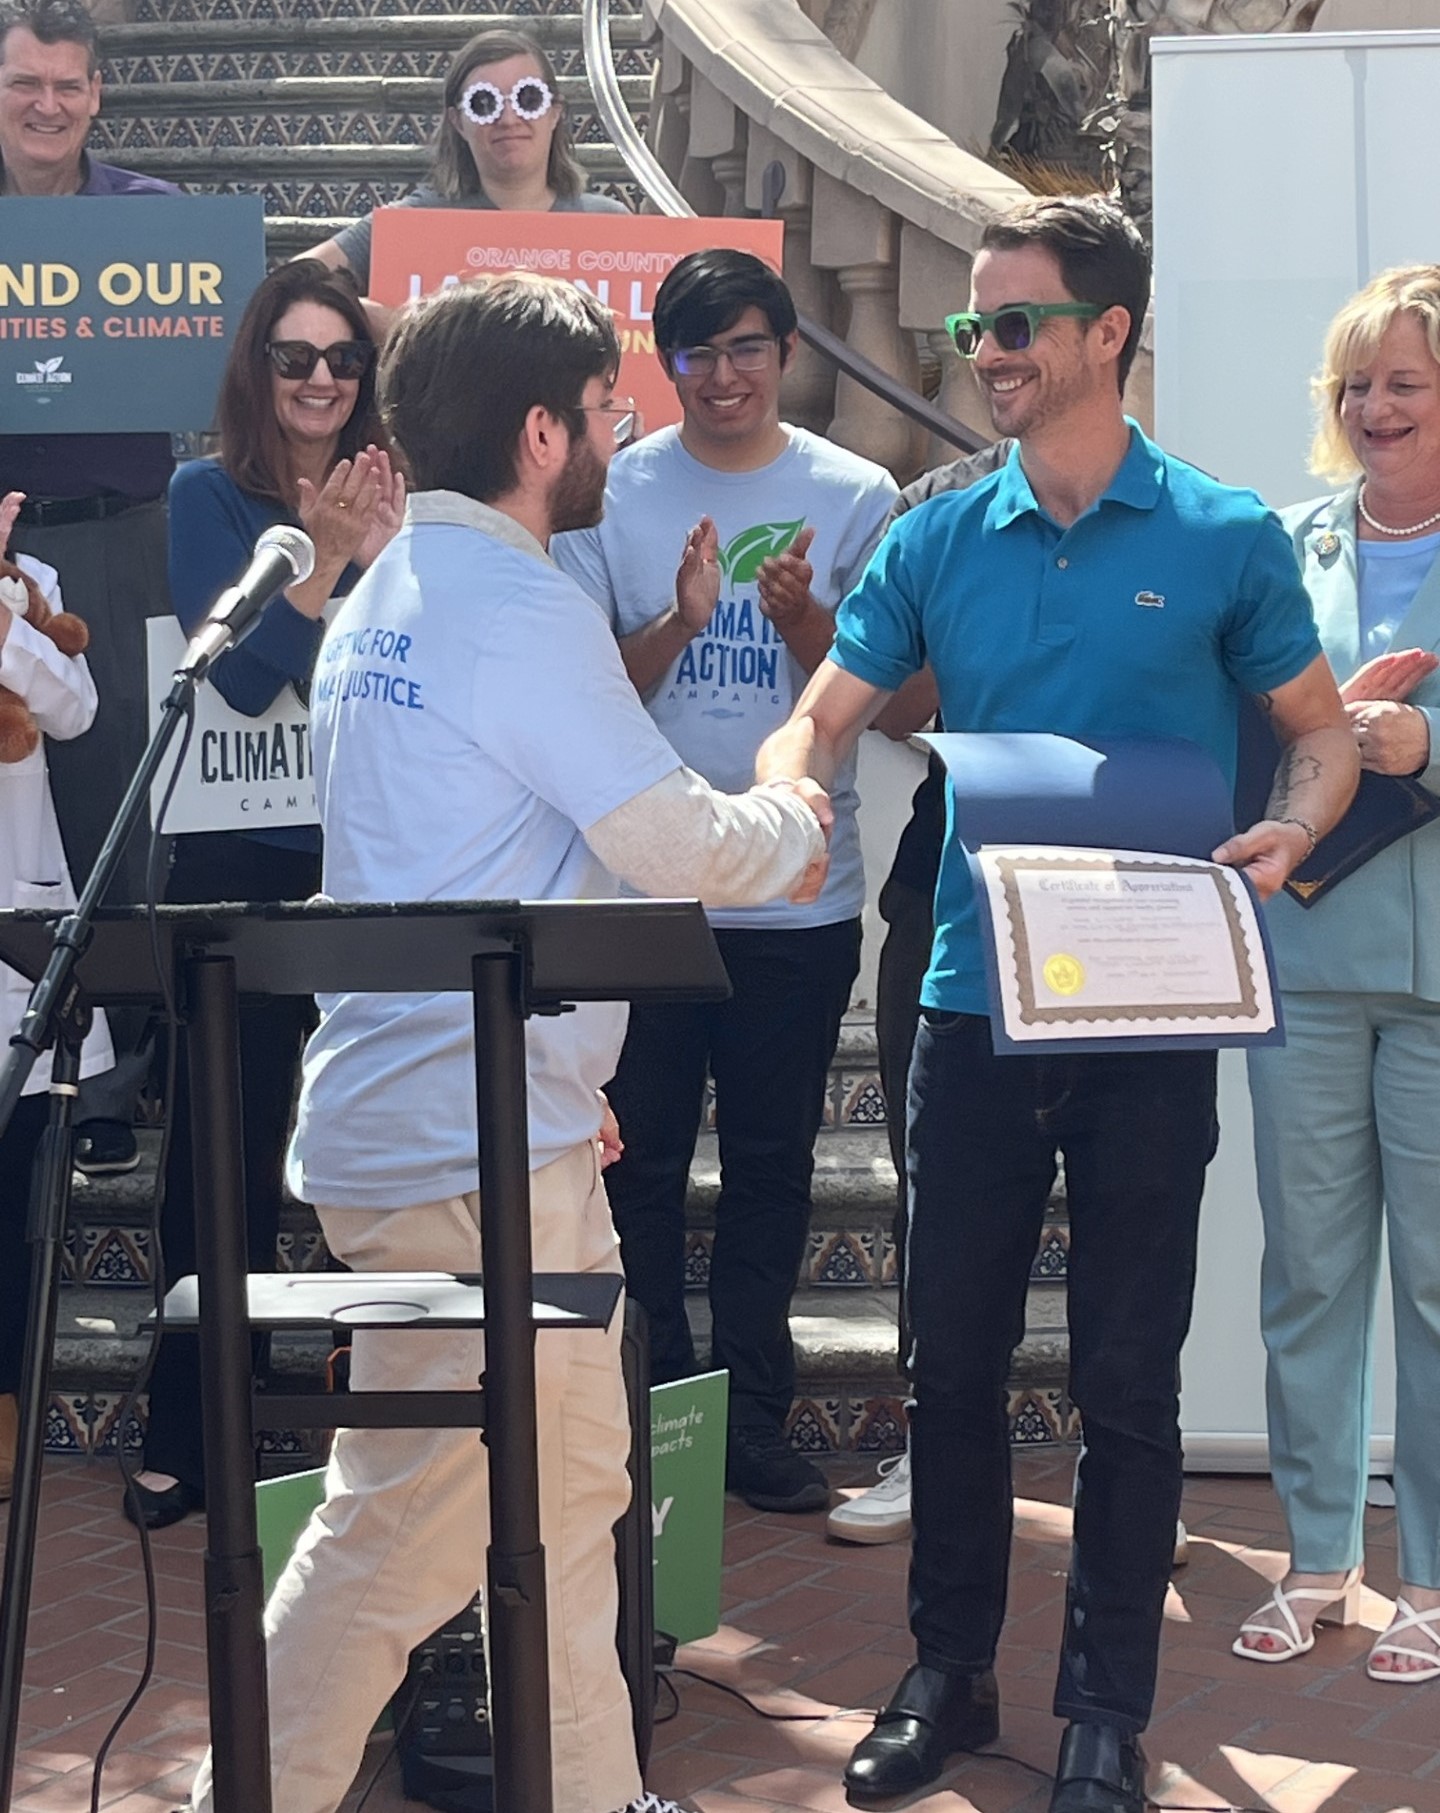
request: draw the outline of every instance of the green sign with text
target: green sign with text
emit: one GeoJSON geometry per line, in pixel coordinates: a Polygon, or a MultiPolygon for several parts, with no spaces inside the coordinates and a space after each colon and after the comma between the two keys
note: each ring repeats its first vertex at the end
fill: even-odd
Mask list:
{"type": "MultiPolygon", "coordinates": [[[[729,1377],[723,1370],[651,1389],[652,1493],[655,1627],[684,1642],[712,1634],[719,1625],[723,1538],[724,1481],[729,1377]]],[[[256,1489],[257,1518],[268,1597],[309,1517],[324,1499],[324,1468],[261,1483],[256,1489]]]]}
{"type": "Polygon", "coordinates": [[[724,1484],[729,1374],[721,1371],[654,1387],[651,1396],[652,1507],[654,1550],[655,1627],[683,1642],[712,1634],[719,1625],[723,1538],[724,1484]]]}
{"type": "Polygon", "coordinates": [[[0,197],[0,433],[31,435],[202,430],[211,427],[221,374],[246,303],[265,272],[263,202],[260,196],[0,197]]]}

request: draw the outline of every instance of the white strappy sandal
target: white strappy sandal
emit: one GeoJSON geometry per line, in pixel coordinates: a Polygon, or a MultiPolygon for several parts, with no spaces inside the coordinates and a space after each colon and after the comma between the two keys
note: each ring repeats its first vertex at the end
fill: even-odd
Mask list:
{"type": "Polygon", "coordinates": [[[1358,1566],[1349,1571],[1338,1588],[1292,1588],[1288,1592],[1278,1583],[1268,1600],[1259,1608],[1255,1618],[1242,1624],[1240,1634],[1232,1644],[1232,1652],[1244,1659],[1262,1663],[1277,1663],[1289,1661],[1307,1653],[1315,1646],[1315,1629],[1323,1622],[1349,1627],[1359,1621],[1362,1571],[1358,1566]],[[1308,1633],[1303,1634],[1291,1606],[1298,1602],[1317,1603],[1321,1606],[1308,1633]],[[1281,1647],[1267,1650],[1248,1645],[1244,1639],[1248,1633],[1273,1638],[1281,1647]],[[1280,1622],[1275,1624],[1257,1622],[1259,1614],[1273,1608],[1280,1614],[1280,1622]]]}
{"type": "Polygon", "coordinates": [[[1397,1616],[1372,1648],[1365,1671],[1372,1680],[1413,1685],[1440,1678],[1440,1606],[1421,1612],[1416,1611],[1402,1595],[1396,1599],[1397,1616]],[[1381,1655],[1403,1656],[1423,1662],[1426,1666],[1405,1670],[1381,1669],[1375,1668],[1375,1658],[1381,1655]],[[1423,1650],[1394,1641],[1397,1637],[1410,1630],[1424,1631],[1433,1647],[1423,1650]]]}

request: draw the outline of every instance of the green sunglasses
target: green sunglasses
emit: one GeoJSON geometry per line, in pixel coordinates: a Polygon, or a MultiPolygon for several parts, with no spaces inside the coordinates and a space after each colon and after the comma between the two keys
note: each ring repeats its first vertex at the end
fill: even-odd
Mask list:
{"type": "Polygon", "coordinates": [[[961,357],[974,358],[985,333],[991,333],[1002,350],[1009,352],[1025,351],[1033,344],[1039,322],[1049,318],[1064,317],[1082,319],[1094,318],[1105,312],[1097,305],[1076,302],[1048,304],[1012,304],[991,313],[962,312],[946,316],[945,325],[961,357]]]}

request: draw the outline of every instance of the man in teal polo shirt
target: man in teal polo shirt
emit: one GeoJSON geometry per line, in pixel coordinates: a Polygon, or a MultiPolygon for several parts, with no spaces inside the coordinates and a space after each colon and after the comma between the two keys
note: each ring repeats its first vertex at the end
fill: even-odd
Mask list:
{"type": "MultiPolygon", "coordinates": [[[[845,1780],[854,1800],[903,1794],[939,1776],[948,1754],[992,1741],[1000,1727],[993,1661],[1004,1614],[1012,1511],[1004,1388],[1010,1355],[1023,1333],[1027,1277],[1060,1153],[1065,1159],[1072,1234],[1069,1281],[1071,1391],[1085,1425],[1075,1500],[1075,1538],[1055,1711],[1066,1721],[1051,1813],[1142,1813],[1145,1763],[1137,1738],[1149,1720],[1181,1483],[1176,1368],[1191,1309],[1199,1203],[1217,1135],[1213,1051],[996,1057],[992,1049],[976,909],[964,854],[951,838],[941,861],[934,945],[909,1083],[913,1545],[909,1606],[918,1659],[853,1756],[845,1780]]],[[[1261,502],[1166,456],[1122,415],[1121,396],[1149,294],[1148,256],[1135,228],[1112,203],[1090,197],[1041,199],[986,229],[973,269],[972,314],[955,320],[957,345],[972,356],[998,432],[1018,441],[1004,467],[967,490],[936,497],[897,520],[839,613],[835,643],[785,726],[761,748],[760,776],[827,778],[892,691],[928,661],[947,728],[967,731],[1176,736],[1200,744],[1231,774],[1241,691],[1263,698],[1285,747],[1266,818],[1218,850],[1269,896],[1347,807],[1357,765],[1287,538],[1261,502]]]]}

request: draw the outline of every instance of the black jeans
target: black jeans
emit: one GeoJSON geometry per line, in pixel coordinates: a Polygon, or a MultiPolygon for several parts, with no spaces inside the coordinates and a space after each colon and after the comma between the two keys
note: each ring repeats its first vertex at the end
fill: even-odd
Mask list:
{"type": "Polygon", "coordinates": [[[909,1378],[910,1333],[905,1284],[908,1219],[908,1190],[906,1174],[906,1108],[908,1077],[920,1012],[920,990],[931,959],[933,939],[933,888],[918,889],[892,876],[883,887],[877,905],[888,927],[879,958],[875,1024],[879,1070],[886,1103],[887,1136],[897,1179],[897,1205],[892,1224],[899,1292],[899,1370],[909,1378]]]}
{"type": "Polygon", "coordinates": [[[1026,1287],[1059,1152],[1064,1153],[1071,1227],[1068,1285],[1071,1393],[1082,1415],[1084,1442],[1075,1489],[1074,1538],[1055,1713],[1137,1732],[1149,1722],[1181,1485],[1177,1362],[1191,1314],[1200,1198],[1217,1137],[1214,1052],[995,1056],[984,1017],[925,1012],[917,1037],[909,1090],[911,1211],[908,1306],[914,1335],[912,1433],[914,1539],[910,1579],[910,1620],[922,1663],[967,1673],[991,1665],[1004,1618],[1012,1525],[1011,1478],[1005,1398],[1009,1358],[1024,1334],[1026,1287]]]}
{"type": "Polygon", "coordinates": [[[626,1155],[605,1173],[629,1290],[649,1318],[652,1380],[660,1384],[697,1371],[684,1302],[685,1197],[701,1115],[707,1066],[714,1079],[722,1177],[709,1286],[713,1320],[712,1366],[729,1369],[731,1424],[783,1424],[793,1399],[795,1376],[788,1313],[808,1235],[814,1140],[822,1118],[827,1073],[858,966],[861,923],[852,919],[823,927],[788,930],[718,930],[716,936],[734,992],[725,1003],[638,1007],[632,1013],[618,1074],[607,1090],[619,1120],[626,1155]]]}
{"type": "MultiPolygon", "coordinates": [[[[303,1041],[315,1020],[309,997],[245,997],[239,1003],[239,1031],[248,1263],[253,1272],[273,1272],[283,1188],[283,1157],[303,1041]]],[[[266,844],[237,832],[178,837],[167,901],[197,905],[213,900],[268,901],[305,899],[319,887],[320,856],[266,844]]],[[[197,1337],[188,1331],[165,1331],[149,1385],[149,1413],[144,1448],[144,1467],[204,1490],[204,1455],[197,1337]]],[[[167,1283],[196,1270],[193,1155],[185,1042],[182,1036],[177,1062],[175,1099],[167,1104],[170,1137],[161,1232],[167,1283]]]]}

